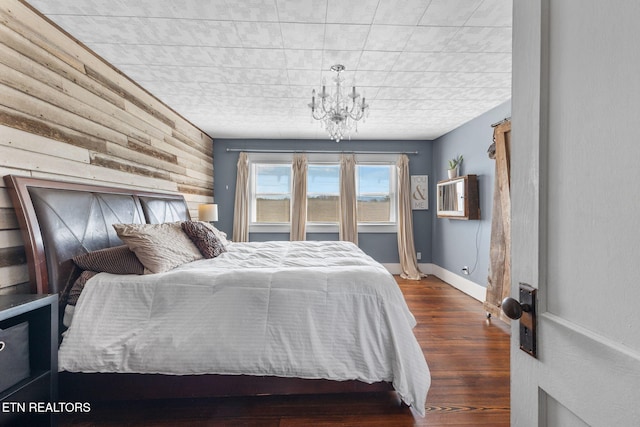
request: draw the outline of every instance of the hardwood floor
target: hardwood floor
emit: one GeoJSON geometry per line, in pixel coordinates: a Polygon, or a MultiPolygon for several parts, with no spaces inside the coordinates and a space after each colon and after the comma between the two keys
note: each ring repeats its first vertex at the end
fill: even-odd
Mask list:
{"type": "Polygon", "coordinates": [[[270,426],[289,427],[306,425],[321,426],[475,426],[509,426],[509,338],[508,325],[499,320],[487,321],[481,303],[434,277],[430,276],[418,282],[396,278],[418,323],[414,331],[422,348],[431,371],[432,383],[427,400],[427,414],[423,419],[400,403],[395,393],[378,393],[357,395],[266,396],[206,399],[186,399],[167,401],[93,404],[89,414],[63,415],[59,421],[60,426],[270,426]]]}

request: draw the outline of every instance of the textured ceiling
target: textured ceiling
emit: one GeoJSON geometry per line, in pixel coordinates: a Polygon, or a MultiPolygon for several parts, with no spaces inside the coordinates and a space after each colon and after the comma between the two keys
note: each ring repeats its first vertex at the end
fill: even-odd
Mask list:
{"type": "Polygon", "coordinates": [[[320,87],[323,77],[332,80],[331,64],[343,64],[347,68],[343,75],[349,85],[354,81],[370,105],[370,114],[351,139],[434,139],[509,99],[511,95],[511,48],[512,0],[134,0],[30,0],[33,6],[186,118],[215,138],[326,139],[327,135],[310,116],[309,103],[312,89],[320,87]]]}

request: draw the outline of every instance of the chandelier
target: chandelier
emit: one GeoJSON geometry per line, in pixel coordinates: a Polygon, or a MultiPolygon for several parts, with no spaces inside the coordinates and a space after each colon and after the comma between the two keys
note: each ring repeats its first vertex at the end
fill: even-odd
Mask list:
{"type": "Polygon", "coordinates": [[[344,80],[340,74],[346,68],[340,64],[336,64],[331,67],[332,71],[336,72],[336,76],[334,79],[336,85],[334,91],[327,93],[325,82],[323,80],[322,91],[317,98],[315,88],[312,92],[312,100],[310,104],[312,118],[321,122],[321,126],[328,132],[331,139],[338,142],[346,136],[350,138],[350,133],[353,128],[357,133],[357,122],[367,116],[369,111],[364,96],[359,100],[360,96],[356,91],[355,85],[348,94],[343,92],[342,84],[344,80]]]}

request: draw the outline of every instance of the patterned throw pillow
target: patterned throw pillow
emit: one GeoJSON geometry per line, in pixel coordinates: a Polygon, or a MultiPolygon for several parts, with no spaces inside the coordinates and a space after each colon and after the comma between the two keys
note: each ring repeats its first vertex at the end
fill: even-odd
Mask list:
{"type": "Polygon", "coordinates": [[[145,268],[145,273],[159,273],[168,271],[183,264],[203,258],[199,250],[181,228],[180,222],[157,224],[112,224],[120,238],[135,254],[145,268]]]}
{"type": "Polygon", "coordinates": [[[83,270],[98,272],[105,272],[113,274],[136,274],[140,275],[144,273],[144,267],[133,252],[125,245],[115,247],[107,248],[90,252],[73,257],[74,263],[83,270]]]}
{"type": "Polygon", "coordinates": [[[227,234],[223,232],[218,229],[212,224],[209,222],[199,221],[199,223],[205,226],[210,229],[221,242],[223,246],[227,247],[226,246],[232,242],[227,239],[227,234]]]}
{"type": "Polygon", "coordinates": [[[185,221],[180,224],[183,230],[198,248],[204,257],[209,259],[214,258],[227,250],[221,241],[216,235],[205,223],[196,221],[185,221]]]}
{"type": "Polygon", "coordinates": [[[89,271],[83,271],[74,283],[68,294],[66,301],[67,305],[73,305],[75,306],[84,287],[88,280],[95,276],[99,272],[89,271]]]}

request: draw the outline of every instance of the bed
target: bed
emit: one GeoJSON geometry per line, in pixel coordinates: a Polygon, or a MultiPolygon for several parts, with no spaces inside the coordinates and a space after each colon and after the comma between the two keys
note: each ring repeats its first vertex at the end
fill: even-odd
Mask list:
{"type": "MultiPolygon", "coordinates": [[[[430,377],[422,351],[413,334],[414,320],[393,277],[379,264],[349,242],[256,242],[227,244],[225,252],[214,258],[196,260],[156,274],[126,275],[100,273],[89,279],[77,302],[69,328],[64,333],[59,351],[59,394],[62,401],[82,401],[275,394],[367,392],[395,390],[406,404],[423,416],[430,377]]],[[[188,206],[181,195],[12,176],[4,176],[24,236],[32,293],[62,293],[82,272],[71,259],[85,253],[124,245],[112,224],[164,224],[189,222],[188,206]]]]}

